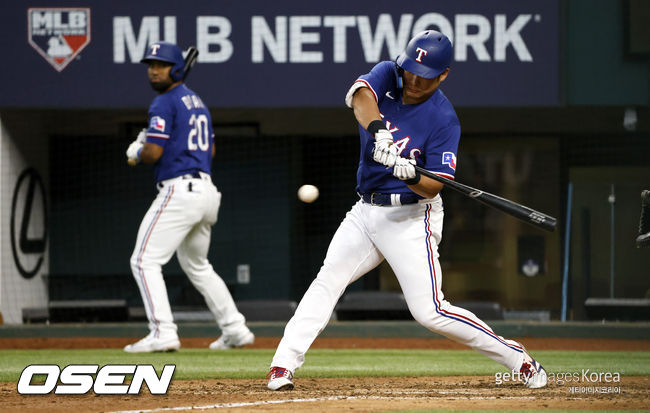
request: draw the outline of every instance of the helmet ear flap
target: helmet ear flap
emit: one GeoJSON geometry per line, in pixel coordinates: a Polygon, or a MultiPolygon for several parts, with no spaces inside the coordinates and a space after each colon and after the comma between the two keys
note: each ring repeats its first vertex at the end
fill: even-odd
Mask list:
{"type": "Polygon", "coordinates": [[[183,67],[179,68],[175,67],[178,65],[175,65],[170,72],[170,76],[174,82],[181,80],[183,76],[183,67]]]}
{"type": "Polygon", "coordinates": [[[404,70],[396,63],[394,68],[395,72],[397,89],[401,90],[402,88],[403,90],[403,74],[404,70]]]}

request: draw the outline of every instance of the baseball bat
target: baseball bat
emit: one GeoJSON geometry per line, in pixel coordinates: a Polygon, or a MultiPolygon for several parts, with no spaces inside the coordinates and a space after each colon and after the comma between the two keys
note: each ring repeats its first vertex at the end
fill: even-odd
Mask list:
{"type": "Polygon", "coordinates": [[[184,75],[183,76],[183,81],[185,80],[196,61],[198,57],[199,53],[197,49],[192,46],[188,48],[187,53],[185,57],[185,62],[183,70],[184,75]]]}
{"type": "Polygon", "coordinates": [[[438,175],[416,165],[415,169],[421,174],[444,184],[452,189],[478,201],[490,207],[492,207],[534,226],[547,231],[554,231],[556,226],[556,220],[555,218],[515,202],[455,181],[438,175]]]}

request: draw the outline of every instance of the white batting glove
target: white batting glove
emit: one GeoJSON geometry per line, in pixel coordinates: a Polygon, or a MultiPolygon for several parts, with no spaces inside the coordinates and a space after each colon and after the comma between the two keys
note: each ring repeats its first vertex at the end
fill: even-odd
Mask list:
{"type": "Polygon", "coordinates": [[[373,158],[375,161],[384,165],[388,168],[394,166],[398,156],[398,149],[394,144],[392,135],[387,129],[380,129],[375,134],[375,140],[376,140],[373,152],[373,158]]]}
{"type": "Polygon", "coordinates": [[[143,146],[143,142],[139,142],[137,139],[131,143],[126,151],[126,155],[128,159],[136,161],[136,162],[140,160],[140,154],[143,146]]]}
{"type": "Polygon", "coordinates": [[[415,168],[416,162],[414,159],[409,159],[401,157],[398,157],[394,166],[393,171],[394,176],[410,185],[415,184],[419,181],[418,173],[415,168]]]}
{"type": "Polygon", "coordinates": [[[143,143],[146,141],[146,133],[147,129],[142,129],[138,134],[135,141],[143,143]]]}

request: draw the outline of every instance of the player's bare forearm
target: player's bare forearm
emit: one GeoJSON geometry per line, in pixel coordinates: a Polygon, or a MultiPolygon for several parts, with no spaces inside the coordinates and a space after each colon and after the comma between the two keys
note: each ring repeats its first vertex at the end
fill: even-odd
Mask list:
{"type": "Polygon", "coordinates": [[[141,151],[140,156],[141,161],[146,164],[153,164],[157,162],[163,154],[164,148],[158,145],[147,142],[145,142],[141,151]]]}
{"type": "Polygon", "coordinates": [[[381,120],[381,116],[373,94],[368,88],[362,87],[355,92],[352,102],[354,113],[356,119],[362,127],[367,128],[370,122],[377,120],[381,120]]]}
{"type": "Polygon", "coordinates": [[[428,198],[432,198],[436,196],[444,186],[443,184],[430,178],[421,175],[420,181],[414,185],[408,185],[409,189],[421,196],[428,198]]]}

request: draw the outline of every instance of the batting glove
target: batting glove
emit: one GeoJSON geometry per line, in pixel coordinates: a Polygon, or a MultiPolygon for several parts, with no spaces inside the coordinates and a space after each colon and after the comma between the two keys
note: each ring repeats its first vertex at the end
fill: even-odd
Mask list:
{"type": "Polygon", "coordinates": [[[387,130],[383,121],[379,120],[373,120],[366,128],[369,133],[375,138],[375,145],[373,149],[373,158],[375,161],[384,165],[388,168],[394,165],[398,155],[398,149],[393,143],[393,138],[391,133],[387,130]]]}
{"type": "Polygon", "coordinates": [[[385,129],[381,129],[375,133],[375,140],[376,140],[373,152],[373,158],[375,161],[384,165],[388,168],[394,166],[398,156],[398,149],[393,143],[393,138],[391,133],[385,129]]]}
{"type": "Polygon", "coordinates": [[[146,140],[146,133],[147,129],[142,129],[138,134],[136,140],[138,142],[144,143],[146,140]]]}
{"type": "Polygon", "coordinates": [[[416,161],[413,159],[409,159],[401,157],[397,157],[396,162],[393,169],[393,175],[404,182],[409,185],[413,185],[417,184],[420,180],[420,174],[415,170],[416,161]]]}
{"type": "Polygon", "coordinates": [[[143,142],[139,142],[137,139],[131,143],[126,151],[126,155],[128,159],[132,159],[136,161],[140,161],[140,154],[143,146],[143,142]]]}

